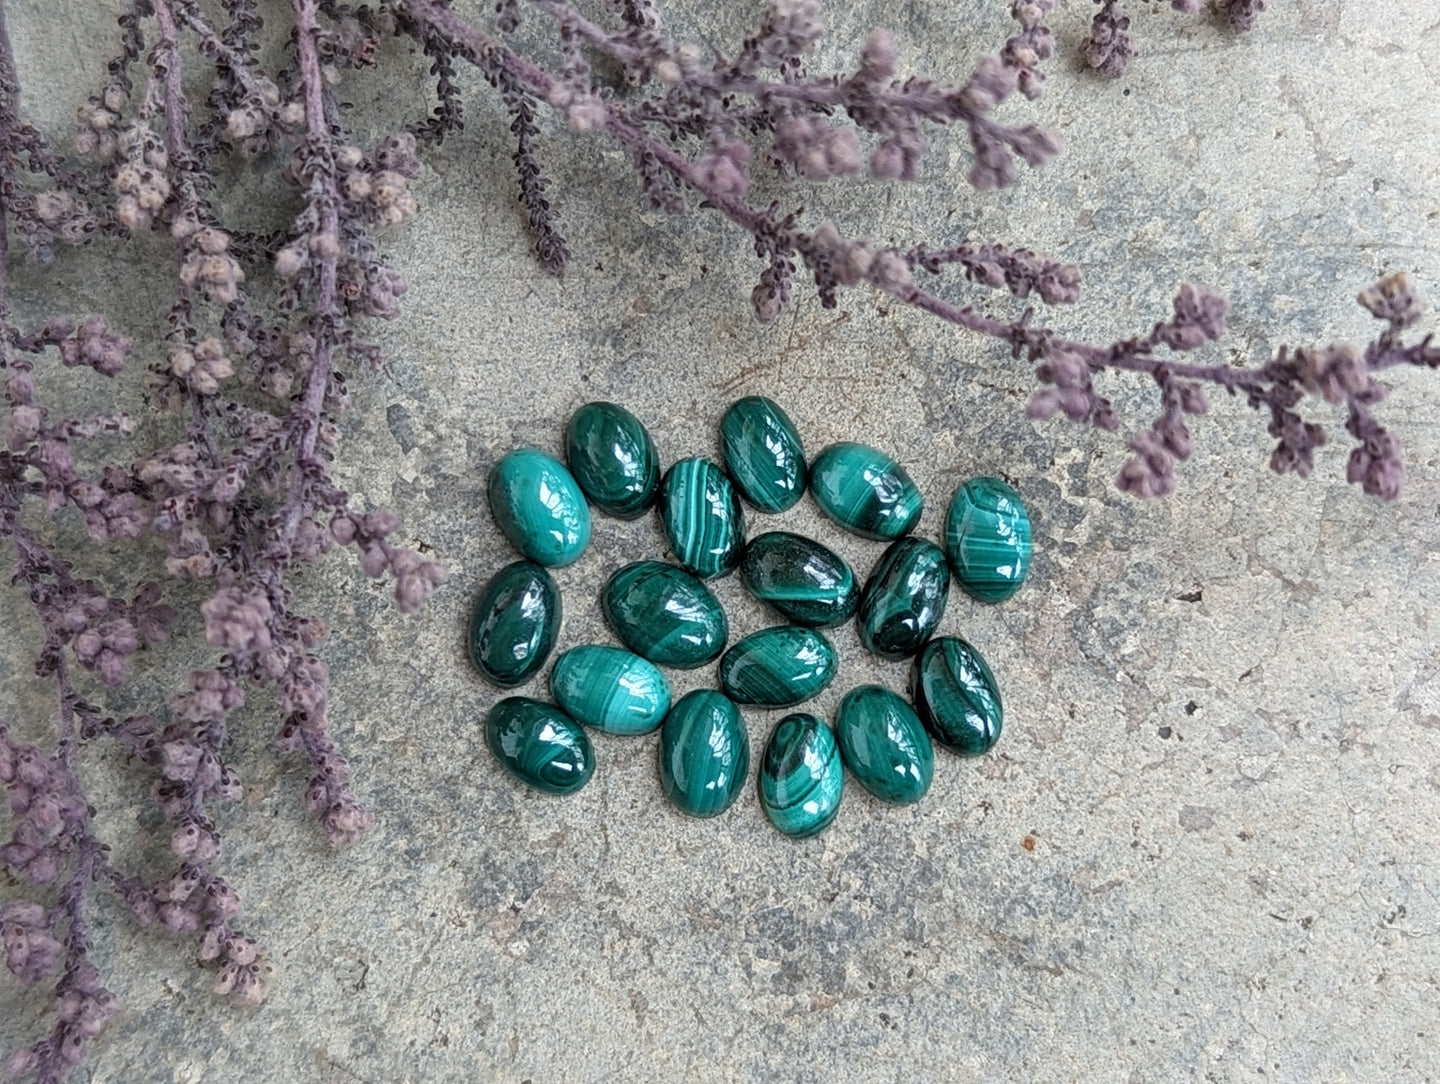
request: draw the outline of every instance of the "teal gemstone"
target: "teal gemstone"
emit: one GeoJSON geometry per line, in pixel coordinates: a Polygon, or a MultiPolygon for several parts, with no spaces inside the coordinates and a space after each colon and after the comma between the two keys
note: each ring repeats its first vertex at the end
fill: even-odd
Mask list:
{"type": "Polygon", "coordinates": [[[626,409],[616,404],[601,401],[585,404],[572,415],[566,427],[566,456],[570,471],[585,496],[604,513],[624,519],[632,519],[644,512],[655,499],[659,482],[659,460],[652,438],[641,422],[626,409]]]}
{"type": "Polygon", "coordinates": [[[502,699],[491,708],[486,720],[486,740],[491,751],[508,772],[531,787],[553,794],[568,794],[580,790],[593,774],[595,762],[591,743],[581,727],[556,706],[532,698],[517,696],[502,699]]]}
{"type": "Polygon", "coordinates": [[[910,691],[917,713],[935,741],[961,756],[978,756],[989,750],[1000,737],[1003,724],[1003,705],[995,678],[982,656],[971,644],[957,637],[944,637],[930,640],[916,658],[911,675],[910,691]]]}
{"type": "Polygon", "coordinates": [[[714,659],[723,650],[728,634],[728,623],[718,600],[699,580],[681,568],[659,561],[641,561],[625,566],[611,576],[602,591],[602,609],[609,624],[623,643],[641,656],[657,664],[686,669],[696,668],[714,659]]]}
{"type": "Polygon", "coordinates": [[[659,742],[659,771],[663,789],[673,804],[683,812],[696,817],[713,817],[725,811],[737,798],[748,774],[750,753],[748,735],[739,710],[732,701],[714,690],[697,689],[679,698],[665,718],[659,742]]]}
{"type": "Polygon", "coordinates": [[[824,513],[846,529],[865,538],[888,541],[908,533],[919,521],[923,508],[923,498],[910,476],[895,460],[881,451],[858,443],[840,442],[824,448],[810,466],[810,489],[816,503],[824,513]]]}
{"type": "Polygon", "coordinates": [[[738,703],[777,707],[791,706],[812,698],[828,686],[835,677],[837,660],[834,648],[822,634],[811,629],[792,626],[779,626],[758,631],[740,640],[725,653],[719,668],[719,681],[724,692],[738,703]]]}
{"type": "Polygon", "coordinates": [[[658,728],[670,707],[671,695],[669,684],[655,665],[631,651],[604,645],[584,645],[566,650],[557,659],[550,676],[550,691],[557,703],[575,720],[604,732],[623,735],[646,734],[658,728]]]}
{"type": "Polygon", "coordinates": [[[1031,525],[1027,510],[1016,490],[1000,479],[981,477],[966,482],[957,489],[948,509],[945,527],[945,549],[956,578],[966,591],[981,602],[994,603],[1010,598],[1021,588],[1029,566],[1033,550],[1031,525]]]}
{"type": "Polygon", "coordinates": [[[740,576],[746,588],[757,598],[794,623],[811,627],[827,627],[843,623],[854,613],[859,597],[854,575],[845,561],[820,543],[789,532],[775,531],[755,536],[747,545],[740,564],[740,576]]]}
{"type": "Polygon", "coordinates": [[[841,700],[836,719],[836,737],[844,763],[863,786],[881,800],[897,804],[909,804],[919,801],[927,792],[932,782],[934,757],[931,741],[916,713],[904,699],[890,690],[878,685],[865,685],[852,690],[841,700]]]}
{"type": "Polygon", "coordinates": [[[767,397],[754,396],[737,400],[724,414],[720,428],[724,465],[740,494],[761,512],[776,513],[792,507],[803,495],[808,479],[803,447],[795,427],[783,409],[767,397]]]}
{"type": "Polygon", "coordinates": [[[793,713],[781,719],[769,738],[758,775],[761,805],[770,820],[782,834],[798,838],[813,836],[829,825],[837,815],[843,790],[843,768],[834,735],[822,720],[808,713],[793,713]]]}
{"type": "Polygon", "coordinates": [[[476,602],[469,626],[468,643],[471,659],[484,677],[496,685],[510,687],[523,683],[541,668],[554,645],[562,617],[561,597],[555,582],[543,567],[528,561],[517,561],[499,570],[484,587],[476,602]]]}
{"type": "Polygon", "coordinates": [[[743,514],[730,481],[721,468],[704,458],[695,457],[677,461],[665,474],[661,488],[662,520],[669,543],[681,565],[704,580],[729,574],[738,563],[744,542],[743,514]]]}
{"type": "Polygon", "coordinates": [[[570,474],[558,461],[538,450],[522,448],[510,452],[497,463],[489,477],[487,492],[491,511],[502,533],[522,555],[542,565],[558,567],[573,563],[585,549],[590,537],[590,514],[583,495],[570,474]]]}
{"type": "Polygon", "coordinates": [[[866,582],[857,613],[857,629],[862,645],[873,653],[887,659],[901,659],[916,652],[934,633],[944,615],[950,582],[950,574],[945,553],[932,542],[912,536],[898,539],[885,550],[866,582]]]}

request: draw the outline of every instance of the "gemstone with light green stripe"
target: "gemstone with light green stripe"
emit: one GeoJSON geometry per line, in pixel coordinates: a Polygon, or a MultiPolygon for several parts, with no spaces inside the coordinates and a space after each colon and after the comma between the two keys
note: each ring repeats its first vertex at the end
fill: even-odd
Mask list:
{"type": "Polygon", "coordinates": [[[913,654],[934,634],[944,614],[950,585],[950,575],[945,553],[932,542],[908,535],[892,543],[883,553],[866,582],[856,616],[857,630],[862,646],[883,658],[897,660],[913,654]]]}
{"type": "Polygon", "coordinates": [[[802,496],[806,488],[807,472],[802,442],[791,419],[777,403],[767,397],[751,396],[734,402],[723,416],[720,428],[724,466],[742,497],[763,513],[776,513],[792,507],[802,496]]]}
{"type": "Polygon", "coordinates": [[[749,741],[742,716],[735,704],[721,693],[707,689],[697,689],[681,697],[670,709],[661,730],[658,752],[659,773],[665,794],[683,813],[702,818],[715,816],[725,811],[737,798],[748,774],[750,756],[749,741]]]}
{"type": "Polygon", "coordinates": [[[595,767],[593,749],[582,727],[556,706],[533,698],[515,696],[500,700],[489,711],[486,721],[486,740],[491,751],[507,772],[533,788],[553,794],[569,794],[579,790],[590,779],[595,767]]]}
{"type": "Polygon", "coordinates": [[[661,485],[662,522],[671,548],[682,566],[704,580],[729,574],[738,564],[744,543],[743,513],[730,480],[719,466],[700,456],[679,460],[667,471],[661,485]]]}
{"type": "Polygon", "coordinates": [[[728,636],[728,622],[718,600],[696,577],[674,565],[658,561],[641,561],[622,567],[609,578],[601,594],[602,612],[622,643],[653,663],[685,669],[701,666],[720,655],[728,636]]]}
{"type": "Polygon", "coordinates": [[[528,559],[549,567],[567,566],[579,558],[588,543],[591,529],[589,510],[583,494],[566,468],[552,457],[532,448],[520,448],[505,455],[490,472],[487,488],[488,502],[497,525],[514,547],[528,559]]]}
{"type": "Polygon", "coordinates": [[[814,697],[831,683],[836,673],[837,658],[833,647],[825,636],[815,630],[793,626],[779,626],[758,631],[739,641],[726,652],[719,666],[720,684],[725,693],[738,703],[777,707],[794,705],[814,697]]]}
{"type": "Polygon", "coordinates": [[[1000,737],[1003,725],[1003,709],[1001,697],[994,675],[981,655],[970,643],[956,636],[931,639],[916,657],[911,674],[910,692],[917,714],[936,743],[962,756],[977,756],[989,751],[1000,737]]]}
{"type": "Polygon", "coordinates": [[[770,736],[758,774],[760,805],[779,832],[792,837],[803,838],[818,834],[833,821],[838,811],[843,792],[843,768],[837,743],[829,727],[816,716],[806,713],[793,713],[781,719],[770,736]]]}
{"type": "Polygon", "coordinates": [[[810,465],[810,491],[821,510],[847,530],[866,538],[889,541],[908,533],[919,521],[923,508],[923,498],[911,477],[893,458],[874,448],[853,442],[839,442],[824,448],[810,465]]]}
{"type": "Polygon", "coordinates": [[[958,488],[949,506],[945,527],[945,548],[952,570],[963,589],[981,602],[994,603],[1010,598],[1021,588],[1029,567],[1033,550],[1031,525],[1027,509],[1015,489],[998,478],[981,477],[967,481],[958,488]]]}
{"type": "Polygon", "coordinates": [[[517,561],[499,570],[482,589],[474,607],[469,627],[468,642],[470,656],[477,669],[490,681],[503,687],[517,686],[527,680],[541,668],[553,647],[562,620],[562,604],[558,587],[544,568],[530,561],[517,561]]]}
{"type": "Polygon", "coordinates": [[[575,720],[606,733],[626,735],[646,734],[658,729],[671,705],[671,692],[667,680],[654,664],[633,652],[606,645],[582,645],[567,650],[558,657],[550,675],[551,696],[575,720]]]}
{"type": "Polygon", "coordinates": [[[654,501],[659,486],[659,459],[652,438],[642,423],[626,409],[614,403],[598,401],[585,404],[572,415],[566,427],[566,456],[569,469],[586,497],[602,512],[624,519],[632,519],[644,512],[654,501]]]}
{"type": "Polygon", "coordinates": [[[826,627],[841,624],[853,615],[860,596],[853,572],[844,560],[822,544],[791,532],[775,531],[755,536],[746,546],[740,565],[740,576],[746,588],[756,597],[794,623],[811,627],[826,627]]]}
{"type": "Polygon", "coordinates": [[[896,804],[912,804],[926,794],[932,782],[934,757],[931,741],[916,713],[902,697],[880,685],[865,685],[852,690],[841,701],[836,718],[836,737],[845,765],[861,784],[879,799],[896,804]]]}

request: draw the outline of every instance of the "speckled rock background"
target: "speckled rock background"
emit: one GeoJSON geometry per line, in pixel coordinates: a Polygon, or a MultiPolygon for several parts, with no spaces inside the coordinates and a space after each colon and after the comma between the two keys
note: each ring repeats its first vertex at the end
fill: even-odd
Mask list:
{"type": "MultiPolygon", "coordinates": [[[[85,1070],[94,1081],[350,1081],[1422,1081],[1440,1077],[1440,649],[1437,645],[1440,378],[1397,372],[1383,416],[1406,444],[1410,476],[1403,499],[1385,505],[1344,484],[1344,440],[1324,450],[1311,480],[1271,476],[1263,419],[1223,396],[1194,428],[1198,450],[1169,501],[1140,505],[1112,489],[1124,448],[1115,438],[1023,418],[1033,376],[1001,349],[859,292],[828,312],[804,292],[774,328],[755,326],[747,302],[757,264],[744,237],[705,211],[667,219],[644,210],[621,152],[547,121],[541,149],[576,257],[562,282],[538,272],[515,199],[504,111],[469,73],[469,126],[428,160],[419,218],[389,236],[390,254],[411,285],[402,318],[379,330],[392,361],[382,374],[356,377],[339,475],[361,502],[390,507],[453,574],[425,612],[405,619],[344,554],[302,579],[303,604],[332,626],[333,724],[379,821],[360,846],[333,854],[299,809],[304,767],[267,751],[274,716],[258,695],[234,725],[246,800],[223,814],[224,870],[244,895],[246,927],[273,956],[274,991],[253,1013],[220,1004],[184,950],[137,929],[110,900],[98,904],[96,958],[124,1005],[85,1070]],[[918,807],[888,809],[852,785],[835,825],[816,841],[790,842],[769,828],[751,788],[726,816],[700,824],[669,808],[655,778],[655,739],[597,738],[597,777],[571,800],[525,793],[488,756],[479,723],[497,695],[469,669],[462,642],[470,599],[510,554],[485,510],[483,479],[496,458],[521,442],[558,452],[567,414],[593,397],[623,402],[650,426],[665,459],[718,452],[715,424],[731,399],[754,392],[783,402],[812,450],[839,438],[881,445],[907,465],[929,498],[921,532],[936,537],[952,488],[974,473],[999,473],[1020,488],[1033,512],[1038,555],[1026,590],[996,609],[953,598],[943,626],[982,648],[1006,694],[1006,734],[992,755],[968,762],[938,753],[934,787],[918,807]]],[[[1155,3],[1130,3],[1141,56],[1123,82],[1098,81],[1075,60],[1092,6],[1069,0],[1053,20],[1060,46],[1045,99],[1012,108],[1064,133],[1065,155],[1002,194],[970,191],[964,140],[938,132],[922,183],[807,190],[809,212],[881,241],[1001,239],[1078,262],[1086,297],[1052,319],[1062,332],[1106,339],[1146,331],[1184,279],[1206,281],[1234,301],[1227,357],[1253,362],[1285,343],[1368,337],[1376,326],[1352,297],[1382,271],[1407,268],[1440,295],[1440,24],[1430,3],[1276,0],[1245,39],[1155,3]]],[[[1010,32],[1001,0],[864,1],[831,11],[826,71],[848,63],[871,25],[894,28],[904,69],[959,78],[1010,32]]],[[[111,49],[114,3],[20,0],[9,12],[33,120],[61,134],[111,49]]],[[[13,273],[17,305],[134,312],[135,335],[155,334],[166,297],[144,251],[98,251],[13,273]]],[[[657,522],[600,520],[586,557],[558,575],[567,608],[561,646],[609,639],[595,604],[600,583],[623,562],[665,552],[657,522]]],[[[111,751],[95,749],[86,764],[107,837],[120,856],[161,864],[143,782],[111,751]]],[[[423,59],[395,49],[377,73],[342,84],[363,137],[424,103],[423,59]]],[[[3,715],[37,736],[50,724],[44,690],[25,677],[36,628],[21,599],[5,598],[3,715]]],[[[730,49],[759,18],[760,0],[718,7],[681,0],[665,9],[676,34],[730,49]]],[[[844,677],[812,707],[826,715],[854,683],[904,684],[906,668],[869,659],[848,627],[837,635],[844,677]]],[[[751,525],[812,533],[867,571],[881,546],[841,536],[809,504],[751,525]]],[[[0,983],[0,1044],[36,1034],[45,1000],[0,983]]],[[[203,652],[192,622],[174,670],[142,664],[135,695],[158,700],[203,652]]],[[[731,578],[717,586],[737,635],[771,622],[731,578]]],[[[1131,429],[1157,411],[1150,386],[1106,383],[1131,429]]],[[[779,711],[745,713],[757,754],[779,711]]],[[[674,674],[677,693],[714,681],[710,669],[674,674]]]]}

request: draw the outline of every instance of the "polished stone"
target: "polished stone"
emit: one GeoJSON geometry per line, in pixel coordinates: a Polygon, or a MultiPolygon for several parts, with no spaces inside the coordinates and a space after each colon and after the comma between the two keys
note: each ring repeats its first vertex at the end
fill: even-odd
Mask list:
{"type": "Polygon", "coordinates": [[[552,567],[568,566],[580,557],[589,541],[591,526],[589,510],[583,494],[566,468],[551,456],[532,448],[523,448],[508,452],[491,471],[487,487],[489,505],[499,529],[522,555],[540,564],[552,567]]]}
{"type": "Polygon", "coordinates": [[[932,781],[934,757],[931,741],[915,711],[901,696],[882,686],[866,685],[852,690],[841,700],[836,717],[836,738],[845,764],[860,784],[878,798],[894,804],[910,804],[918,801],[927,793],[932,781]]]}
{"type": "Polygon", "coordinates": [[[499,686],[510,687],[522,684],[542,667],[554,645],[562,619],[562,604],[559,589],[544,567],[529,561],[517,561],[499,570],[483,588],[474,606],[468,632],[468,648],[473,663],[486,679],[499,686]]]}
{"type": "Polygon", "coordinates": [[[724,465],[741,496],[761,512],[777,513],[793,506],[803,495],[808,480],[803,445],[794,424],[783,409],[771,399],[752,395],[734,402],[722,418],[720,429],[724,465]]]}
{"type": "Polygon", "coordinates": [[[834,648],[825,636],[815,630],[793,626],[778,626],[755,632],[739,641],[726,652],[720,663],[719,678],[722,689],[737,703],[777,707],[790,706],[812,698],[828,686],[835,677],[838,662],[834,648]]]}
{"type": "Polygon", "coordinates": [[[711,579],[729,574],[738,564],[744,543],[743,511],[730,480],[719,466],[701,456],[679,460],[667,471],[661,485],[661,513],[666,536],[679,564],[702,579],[711,579]]]}
{"type": "Polygon", "coordinates": [[[866,649],[884,658],[898,660],[914,653],[934,634],[944,614],[950,585],[950,575],[945,553],[935,544],[917,537],[910,536],[896,540],[881,554],[864,587],[856,616],[858,638],[866,649]]]}
{"type": "Polygon", "coordinates": [[[945,549],[956,578],[964,590],[980,601],[990,603],[1000,602],[1013,596],[1022,586],[1031,561],[1033,547],[1031,525],[1027,509],[1015,489],[1000,479],[983,477],[969,480],[958,488],[948,508],[945,526],[945,549]]]}
{"type": "Polygon", "coordinates": [[[819,508],[847,530],[866,538],[888,541],[906,534],[918,523],[923,510],[923,498],[910,476],[894,459],[877,449],[853,442],[840,442],[824,448],[810,465],[810,490],[819,508]]]}
{"type": "Polygon", "coordinates": [[[606,733],[632,735],[650,733],[660,726],[671,704],[671,692],[668,681],[654,664],[634,652],[610,646],[591,644],[568,649],[558,657],[550,674],[550,691],[557,703],[575,720],[606,733]]]}
{"type": "Polygon", "coordinates": [[[701,666],[720,655],[728,636],[728,622],[718,600],[694,575],[674,565],[658,561],[641,561],[622,567],[608,579],[601,596],[603,614],[621,641],[643,657],[657,664],[686,669],[701,666]]]}
{"type": "Polygon", "coordinates": [[[916,658],[911,673],[910,692],[917,713],[935,742],[962,756],[978,756],[989,750],[1000,737],[1003,725],[1003,705],[997,683],[985,660],[971,644],[957,637],[944,637],[930,640],[916,658]]]}
{"type": "Polygon", "coordinates": [[[742,581],[751,594],[794,623],[810,627],[826,627],[842,624],[855,612],[859,597],[854,575],[848,564],[831,550],[817,542],[789,532],[775,531],[762,534],[750,540],[741,559],[740,574],[742,581]]]}
{"type": "Polygon", "coordinates": [[[662,787],[672,803],[683,812],[696,817],[713,817],[723,812],[734,803],[745,783],[750,761],[749,741],[743,718],[735,704],[721,693],[707,689],[697,689],[679,698],[664,719],[658,750],[658,763],[662,787]]]}
{"type": "Polygon", "coordinates": [[[659,459],[653,440],[643,424],[625,408],[610,402],[598,401],[585,404],[572,414],[566,428],[566,455],[569,468],[580,489],[594,506],[609,515],[631,520],[643,512],[654,502],[659,486],[659,459]]]}
{"type": "Polygon", "coordinates": [[[838,811],[843,792],[843,769],[838,747],[831,729],[818,717],[807,713],[793,713],[782,718],[769,738],[758,774],[758,788],[762,807],[774,826],[785,835],[802,838],[818,834],[833,821],[838,811]]]}
{"type": "Polygon", "coordinates": [[[506,771],[531,787],[553,794],[568,794],[579,790],[590,779],[595,767],[593,749],[582,727],[555,705],[527,697],[515,696],[500,700],[489,711],[486,721],[486,743],[506,771]]]}

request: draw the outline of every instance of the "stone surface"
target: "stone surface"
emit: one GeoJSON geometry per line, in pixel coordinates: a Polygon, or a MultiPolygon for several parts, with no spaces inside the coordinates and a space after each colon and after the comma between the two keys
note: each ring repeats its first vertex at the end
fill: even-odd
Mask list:
{"type": "Polygon", "coordinates": [[[730,574],[739,562],[745,540],[743,511],[730,480],[719,466],[702,457],[691,457],[677,462],[665,473],[660,494],[662,520],[671,549],[682,566],[702,579],[712,579],[730,574]]]}
{"type": "Polygon", "coordinates": [[[808,477],[802,441],[793,423],[780,405],[765,396],[749,396],[736,401],[724,413],[720,427],[722,451],[725,468],[741,496],[761,512],[777,513],[792,507],[804,495],[808,477]]]}
{"type": "Polygon", "coordinates": [[[826,546],[792,532],[772,531],[753,537],[746,546],[740,565],[740,577],[750,593],[787,619],[799,625],[821,628],[843,624],[855,611],[860,595],[853,572],[845,561],[826,546]]]}
{"type": "Polygon", "coordinates": [[[509,688],[524,683],[544,665],[556,641],[562,620],[562,600],[555,581],[542,566],[529,561],[517,561],[499,570],[484,587],[474,605],[469,627],[468,646],[471,660],[483,676],[496,685],[509,688]]]}
{"type": "Polygon", "coordinates": [[[934,740],[951,751],[965,757],[979,756],[989,751],[1000,738],[1003,727],[1003,702],[997,682],[986,661],[974,646],[959,637],[946,636],[931,640],[916,657],[911,670],[910,693],[917,713],[934,740]]]}
{"type": "Polygon", "coordinates": [[[770,735],[758,773],[760,804],[768,818],[781,833],[796,838],[806,838],[818,834],[831,824],[838,813],[843,792],[843,769],[839,751],[832,731],[821,719],[809,713],[793,713],[782,718],[770,735]]]}
{"type": "Polygon", "coordinates": [[[815,458],[810,470],[810,490],[819,508],[844,528],[863,537],[876,540],[891,540],[907,533],[916,525],[923,511],[923,497],[907,471],[889,455],[869,446],[850,441],[842,441],[826,446],[815,458]]]}
{"type": "Polygon", "coordinates": [[[895,540],[881,555],[865,584],[856,615],[857,632],[863,647],[882,658],[897,660],[915,654],[934,633],[943,618],[949,593],[950,575],[944,551],[929,541],[912,536],[895,540]]]}
{"type": "Polygon", "coordinates": [[[982,602],[995,603],[1012,597],[1022,586],[1032,558],[1032,530],[1028,512],[1018,493],[1008,483],[996,478],[983,477],[969,480],[958,487],[948,508],[945,524],[945,551],[958,583],[973,597],[982,602]]]}
{"type": "Polygon", "coordinates": [[[850,690],[842,700],[836,713],[835,734],[844,764],[864,788],[884,801],[900,805],[916,803],[928,792],[933,778],[934,758],[931,742],[921,721],[909,704],[895,692],[878,685],[866,685],[850,690]]]}
{"type": "Polygon", "coordinates": [[[734,702],[715,690],[696,689],[677,700],[663,722],[658,750],[658,768],[662,788],[675,807],[692,816],[704,818],[720,815],[734,803],[746,784],[750,760],[749,741],[744,721],[734,702]]]}
{"type": "Polygon", "coordinates": [[[573,477],[588,500],[603,512],[624,519],[633,519],[649,508],[657,495],[660,477],[658,452],[647,429],[632,413],[616,403],[596,401],[584,405],[571,415],[566,427],[566,460],[573,477]]]}
{"type": "Polygon", "coordinates": [[[794,626],[777,626],[752,633],[734,644],[721,659],[719,677],[722,689],[736,703],[780,707],[795,705],[814,698],[833,681],[837,673],[838,659],[832,645],[824,635],[816,630],[794,626]]]}
{"type": "Polygon", "coordinates": [[[699,667],[719,656],[728,638],[728,620],[719,602],[705,585],[684,569],[661,561],[643,561],[630,564],[616,571],[605,584],[600,601],[606,620],[619,638],[635,652],[654,663],[685,669],[699,667]]]}
{"type": "Polygon", "coordinates": [[[562,709],[576,721],[607,733],[628,735],[645,734],[658,729],[671,705],[671,690],[665,677],[653,663],[632,652],[606,645],[591,644],[569,648],[556,659],[549,681],[551,694],[562,709]]]}
{"type": "Polygon", "coordinates": [[[565,467],[552,457],[533,448],[519,448],[505,454],[492,470],[487,485],[489,507],[497,525],[508,540],[524,556],[542,565],[561,568],[579,559],[589,541],[591,527],[589,511],[582,493],[565,467]]]}
{"type": "Polygon", "coordinates": [[[537,790],[556,795],[574,794],[588,782],[595,770],[595,757],[588,738],[578,724],[555,705],[529,697],[515,696],[502,699],[491,707],[484,724],[486,741],[494,757],[510,775],[537,790]]]}

